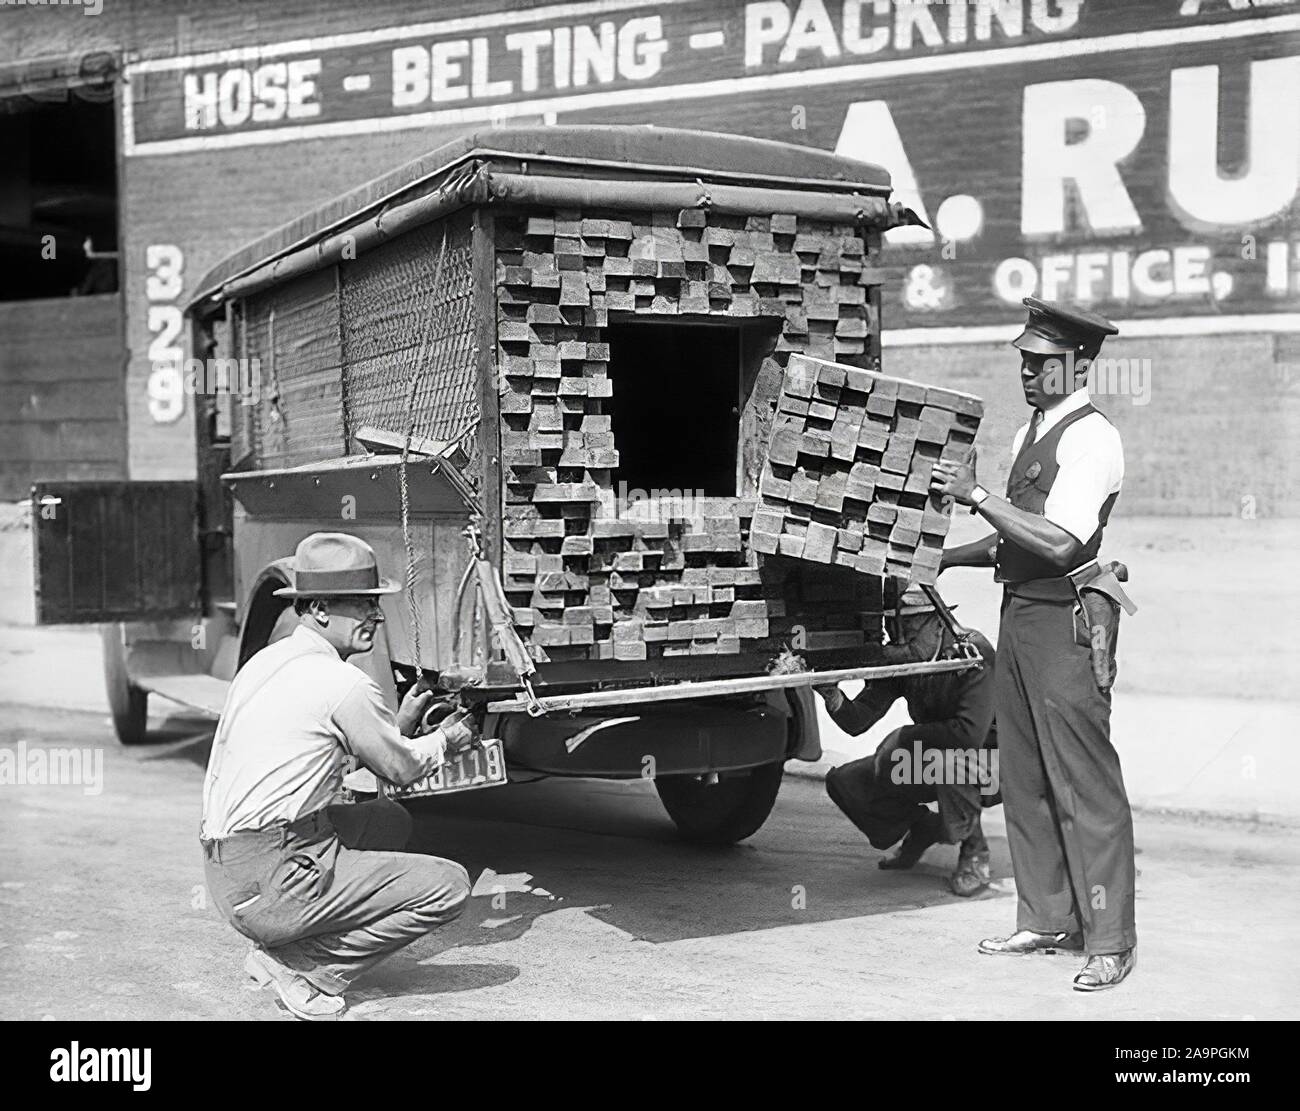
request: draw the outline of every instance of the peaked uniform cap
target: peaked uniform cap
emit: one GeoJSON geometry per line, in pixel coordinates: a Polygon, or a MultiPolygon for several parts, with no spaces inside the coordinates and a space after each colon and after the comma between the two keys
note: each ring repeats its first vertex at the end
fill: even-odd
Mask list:
{"type": "Polygon", "coordinates": [[[379,596],[398,592],[402,587],[391,580],[381,579],[375,554],[371,546],[359,538],[345,533],[320,532],[311,534],[298,544],[293,561],[292,585],[275,590],[274,595],[293,598],[332,596],[379,596]]]}
{"type": "Polygon", "coordinates": [[[1118,334],[1118,327],[1096,312],[1074,305],[1049,302],[1027,296],[1022,302],[1029,312],[1024,331],[1011,344],[1021,350],[1042,355],[1060,355],[1099,346],[1107,336],[1118,334]]]}

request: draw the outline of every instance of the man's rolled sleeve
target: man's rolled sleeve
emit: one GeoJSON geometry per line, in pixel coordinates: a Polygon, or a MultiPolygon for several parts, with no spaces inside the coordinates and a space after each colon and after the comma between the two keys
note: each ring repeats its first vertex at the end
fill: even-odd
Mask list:
{"type": "Polygon", "coordinates": [[[432,772],[438,761],[431,755],[417,752],[402,737],[377,685],[363,674],[333,711],[332,720],[344,736],[347,749],[364,766],[382,778],[398,785],[406,785],[432,772]]]}

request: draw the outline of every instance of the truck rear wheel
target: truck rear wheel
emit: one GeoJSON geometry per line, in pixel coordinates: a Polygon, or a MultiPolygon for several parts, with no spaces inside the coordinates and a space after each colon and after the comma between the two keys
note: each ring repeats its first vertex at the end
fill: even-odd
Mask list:
{"type": "Polygon", "coordinates": [[[101,625],[101,638],[105,683],[112,721],[120,743],[124,745],[138,745],[148,742],[148,692],[132,683],[126,665],[126,655],[121,625],[101,625]]]}
{"type": "Polygon", "coordinates": [[[655,784],[662,803],[684,838],[697,843],[717,845],[731,844],[749,837],[761,827],[774,805],[783,776],[784,760],[737,772],[719,773],[717,777],[681,775],[656,777],[655,784]]]}

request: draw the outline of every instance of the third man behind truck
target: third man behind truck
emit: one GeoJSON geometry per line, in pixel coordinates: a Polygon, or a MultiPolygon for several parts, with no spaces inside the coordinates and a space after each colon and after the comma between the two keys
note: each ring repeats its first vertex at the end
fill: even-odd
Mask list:
{"type": "Polygon", "coordinates": [[[1096,563],[1103,531],[1121,487],[1125,469],[1119,432],[1092,406],[1086,383],[1088,367],[1116,326],[1090,310],[1027,298],[1028,324],[1013,344],[1021,352],[1020,381],[1032,416],[1014,439],[1006,499],[995,496],[976,482],[975,463],[937,463],[932,487],[983,516],[996,530],[984,539],[945,551],[942,567],[993,566],[1003,594],[995,676],[995,702],[1004,811],[1018,897],[1017,929],[1008,937],[983,940],[979,948],[986,955],[1085,951],[1087,961],[1073,981],[1075,990],[1094,991],[1115,987],[1131,973],[1135,960],[1133,825],[1118,756],[1110,740],[1111,689],[1119,607],[1133,611],[1117,580],[1118,565],[1096,563]]]}
{"type": "MultiPolygon", "coordinates": [[[[911,869],[936,842],[960,844],[957,865],[948,882],[954,893],[967,898],[984,890],[990,883],[989,849],[981,827],[981,809],[996,802],[996,777],[987,777],[983,766],[997,742],[992,734],[994,649],[982,634],[971,630],[968,637],[983,659],[983,667],[960,672],[916,675],[868,682],[855,698],[847,698],[836,684],[817,687],[832,720],[849,735],[859,736],[878,722],[901,696],[906,702],[913,724],[892,731],[872,755],[835,768],[826,776],[826,793],[877,849],[887,849],[902,840],[894,854],[877,861],[882,869],[911,869]],[[943,770],[937,780],[927,766],[938,755],[943,770]],[[937,813],[927,807],[930,802],[938,803],[937,813]]],[[[893,607],[884,614],[891,642],[908,645],[920,660],[934,658],[953,648],[954,640],[925,592],[913,587],[899,593],[893,607]]]]}

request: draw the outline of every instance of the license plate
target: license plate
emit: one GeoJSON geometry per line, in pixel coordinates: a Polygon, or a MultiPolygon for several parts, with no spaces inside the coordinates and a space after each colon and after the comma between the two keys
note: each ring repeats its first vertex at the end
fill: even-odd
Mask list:
{"type": "Polygon", "coordinates": [[[402,788],[387,782],[381,785],[386,797],[399,799],[440,795],[505,784],[507,777],[502,742],[498,739],[483,739],[480,744],[463,752],[441,765],[435,773],[402,788]]]}

